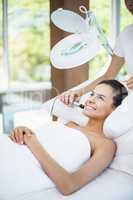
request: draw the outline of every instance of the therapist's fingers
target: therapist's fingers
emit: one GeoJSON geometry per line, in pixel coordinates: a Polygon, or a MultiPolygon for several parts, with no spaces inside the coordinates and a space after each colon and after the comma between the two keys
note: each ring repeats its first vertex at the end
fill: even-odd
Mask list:
{"type": "Polygon", "coordinates": [[[59,98],[64,104],[68,105],[69,104],[69,100],[70,94],[69,93],[65,93],[61,95],[60,94],[59,98]]]}
{"type": "Polygon", "coordinates": [[[129,89],[133,89],[133,76],[131,76],[127,79],[126,84],[129,89]]]}
{"type": "Polygon", "coordinates": [[[127,86],[129,89],[133,89],[133,77],[131,77],[127,82],[127,86]]]}
{"type": "Polygon", "coordinates": [[[79,91],[70,91],[65,93],[61,95],[60,96],[59,98],[64,104],[69,105],[70,105],[80,97],[80,95],[79,91]]]}
{"type": "Polygon", "coordinates": [[[66,105],[70,104],[70,98],[71,94],[66,94],[65,97],[65,103],[66,105]]]}
{"type": "Polygon", "coordinates": [[[127,83],[127,87],[132,90],[133,90],[133,82],[128,84],[127,83]]]}
{"type": "Polygon", "coordinates": [[[59,96],[59,98],[64,104],[68,105],[72,103],[74,99],[74,95],[72,91],[69,91],[65,92],[59,96]]]}

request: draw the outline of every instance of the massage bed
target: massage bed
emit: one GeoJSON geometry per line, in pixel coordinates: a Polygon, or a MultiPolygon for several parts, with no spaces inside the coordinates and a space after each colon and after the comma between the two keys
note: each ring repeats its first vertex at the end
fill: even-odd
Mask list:
{"type": "MultiPolygon", "coordinates": [[[[132,145],[133,139],[133,120],[132,116],[133,110],[132,103],[133,97],[133,93],[124,102],[122,106],[121,106],[107,118],[104,128],[105,134],[106,132],[107,137],[112,137],[116,141],[118,148],[114,159],[109,168],[108,168],[100,175],[94,180],[88,184],[78,191],[72,194],[67,196],[63,196],[58,190],[55,186],[39,190],[29,192],[22,194],[16,198],[10,198],[10,200],[45,200],[43,199],[50,200],[82,200],[80,199],[87,200],[89,199],[94,200],[100,200],[98,199],[107,200],[133,200],[133,149],[132,145]],[[119,118],[119,123],[117,122],[119,118]]],[[[16,119],[15,126],[24,125],[34,130],[36,127],[37,123],[32,123],[38,121],[40,126],[44,126],[44,118],[46,119],[50,118],[48,110],[51,111],[51,106],[55,100],[56,99],[52,99],[44,104],[41,110],[36,111],[32,111],[23,113],[23,119],[17,121],[18,117],[17,114],[16,119]],[[32,119],[29,119],[29,115],[32,116],[32,119]],[[33,124],[30,126],[29,121],[33,124]],[[31,115],[27,114],[31,112],[31,115]]],[[[61,105],[55,105],[59,108],[55,112],[57,116],[62,117],[62,113],[58,115],[59,110],[62,110],[61,105]]],[[[77,120],[83,122],[80,118],[76,119],[77,120]]],[[[1,200],[8,200],[9,198],[5,199],[0,199],[1,200]]],[[[73,122],[74,120],[75,112],[73,116],[73,122]]],[[[64,118],[61,123],[64,123],[64,118]]],[[[64,109],[65,111],[64,105],[62,105],[64,109]]],[[[68,121],[68,116],[66,120],[68,121]]],[[[70,113],[67,115],[70,116],[70,113]]]]}

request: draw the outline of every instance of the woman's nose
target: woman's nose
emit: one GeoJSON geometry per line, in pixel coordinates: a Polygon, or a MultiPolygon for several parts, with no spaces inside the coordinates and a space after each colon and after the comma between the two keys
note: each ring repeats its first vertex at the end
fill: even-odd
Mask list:
{"type": "Polygon", "coordinates": [[[96,97],[94,96],[92,96],[88,99],[87,104],[91,103],[95,103],[96,97]]]}

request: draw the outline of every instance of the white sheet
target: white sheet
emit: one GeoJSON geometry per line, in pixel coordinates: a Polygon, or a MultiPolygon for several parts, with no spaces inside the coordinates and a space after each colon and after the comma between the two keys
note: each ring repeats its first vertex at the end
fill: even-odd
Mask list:
{"type": "Polygon", "coordinates": [[[109,169],[108,169],[93,181],[81,189],[79,191],[68,196],[64,196],[58,192],[59,191],[55,188],[49,189],[27,194],[27,195],[22,196],[18,199],[9,199],[12,200],[133,200],[133,177],[128,175],[128,174],[113,170],[109,169]]]}
{"type": "MultiPolygon", "coordinates": [[[[10,200],[11,198],[15,199],[24,194],[42,190],[43,189],[47,189],[55,186],[54,185],[53,182],[47,177],[41,168],[40,165],[26,146],[13,143],[6,135],[0,135],[0,200],[10,200]]],[[[85,161],[89,159],[90,155],[90,145],[88,140],[80,131],[69,128],[59,123],[50,123],[41,128],[37,130],[37,136],[40,141],[45,148],[54,159],[58,162],[66,169],[70,172],[72,172],[79,168],[85,161]]]]}

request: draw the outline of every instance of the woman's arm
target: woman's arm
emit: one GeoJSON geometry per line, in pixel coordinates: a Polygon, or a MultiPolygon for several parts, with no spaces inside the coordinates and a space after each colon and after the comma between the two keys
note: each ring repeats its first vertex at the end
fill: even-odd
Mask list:
{"type": "Polygon", "coordinates": [[[38,141],[34,134],[30,134],[29,137],[26,133],[24,136],[25,142],[34,155],[40,163],[44,171],[53,181],[59,190],[63,195],[68,195],[76,191],[91,181],[95,178],[109,165],[113,158],[115,151],[115,144],[110,140],[105,139],[99,140],[95,146],[96,146],[92,156],[89,161],[88,161],[77,171],[71,174],[69,173],[54,160],[46,151],[43,147],[38,141]]]}

